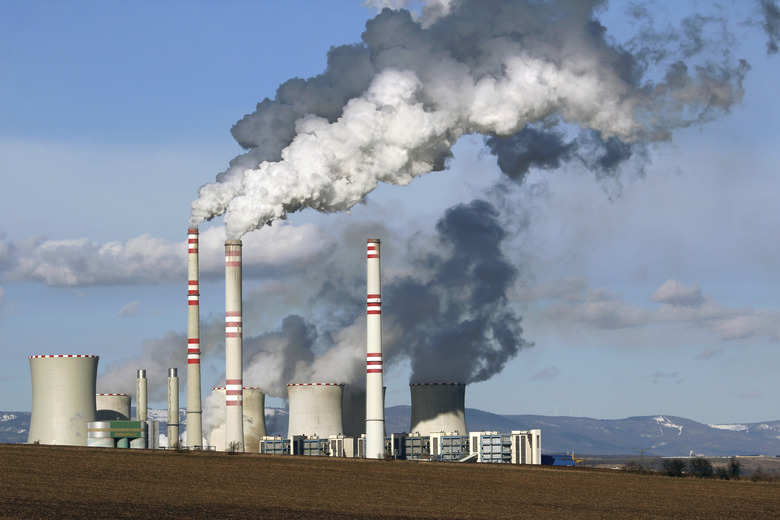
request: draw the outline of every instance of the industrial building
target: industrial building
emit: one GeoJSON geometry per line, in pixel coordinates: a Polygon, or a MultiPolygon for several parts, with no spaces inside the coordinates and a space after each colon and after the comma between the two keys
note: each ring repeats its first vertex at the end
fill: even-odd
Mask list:
{"type": "MultiPolygon", "coordinates": [[[[242,343],[242,244],[240,240],[225,240],[225,386],[211,388],[223,404],[224,423],[211,431],[207,440],[202,437],[199,316],[198,229],[190,228],[188,232],[188,255],[187,428],[189,438],[185,444],[180,442],[178,369],[168,369],[168,447],[311,456],[385,458],[492,463],[541,464],[541,431],[537,429],[501,433],[493,431],[468,432],[465,413],[465,384],[434,382],[410,384],[411,407],[410,432],[388,434],[385,429],[380,246],[380,239],[368,239],[366,249],[367,270],[366,317],[366,388],[330,382],[292,382],[288,384],[289,420],[287,436],[266,436],[265,393],[260,387],[243,387],[242,343]]],[[[159,447],[159,422],[148,420],[146,370],[138,369],[136,384],[136,418],[131,420],[131,397],[127,394],[95,394],[98,357],[90,355],[44,355],[30,357],[33,403],[28,442],[119,448],[155,449],[159,447]]]]}

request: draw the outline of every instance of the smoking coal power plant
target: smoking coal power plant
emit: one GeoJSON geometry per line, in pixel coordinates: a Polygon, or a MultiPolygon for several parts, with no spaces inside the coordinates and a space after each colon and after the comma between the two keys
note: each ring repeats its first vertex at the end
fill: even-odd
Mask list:
{"type": "MultiPolygon", "coordinates": [[[[29,360],[34,396],[28,443],[146,449],[167,448],[267,454],[525,464],[542,464],[542,430],[538,424],[507,432],[469,430],[466,401],[470,385],[490,380],[534,344],[511,294],[523,273],[522,260],[510,253],[506,242],[523,226],[510,194],[532,174],[570,167],[586,169],[600,182],[619,181],[621,174],[642,174],[649,148],[671,141],[676,131],[716,120],[742,101],[749,65],[728,51],[729,40],[702,38],[703,33],[726,30],[726,21],[702,15],[687,17],[680,31],[642,31],[627,45],[619,45],[600,20],[607,2],[574,0],[526,1],[495,0],[425,1],[419,13],[386,7],[367,23],[359,43],[330,47],[325,71],[313,78],[288,80],[235,124],[230,132],[243,150],[213,182],[203,184],[191,206],[187,232],[186,329],[145,345],[142,357],[111,365],[99,376],[97,355],[32,355],[29,360]],[[338,213],[369,202],[371,193],[381,185],[404,186],[431,172],[446,172],[458,140],[476,138],[485,154],[493,156],[503,175],[493,190],[449,207],[430,221],[431,232],[404,236],[384,222],[353,222],[316,266],[300,278],[301,295],[279,293],[280,322],[269,327],[262,306],[243,286],[260,251],[247,245],[252,235],[273,235],[275,228],[296,212],[338,213]],[[200,316],[202,255],[224,258],[224,314],[215,319],[200,316]],[[409,370],[410,431],[390,431],[386,418],[386,395],[399,389],[388,373],[401,368],[409,370]],[[289,419],[286,435],[270,429],[265,399],[287,400],[289,419]],[[168,403],[165,432],[148,412],[149,400],[168,403]],[[216,365],[220,373],[204,400],[202,377],[216,365]],[[186,413],[179,411],[180,383],[186,387],[186,413]],[[223,219],[224,228],[204,230],[206,221],[223,219]]],[[[306,239],[291,246],[269,240],[270,247],[291,247],[301,256],[308,254],[306,239]]],[[[637,4],[633,11],[637,20],[652,20],[651,12],[637,4]]]]}

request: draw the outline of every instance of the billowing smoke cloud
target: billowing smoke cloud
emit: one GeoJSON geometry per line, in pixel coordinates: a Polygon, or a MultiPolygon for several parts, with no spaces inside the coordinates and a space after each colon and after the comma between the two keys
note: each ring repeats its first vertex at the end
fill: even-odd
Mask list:
{"type": "Polygon", "coordinates": [[[432,253],[421,259],[420,271],[430,274],[424,279],[405,277],[396,281],[385,290],[386,313],[404,332],[394,354],[409,357],[413,371],[410,382],[476,382],[485,380],[502,370],[505,364],[523,348],[530,346],[522,337],[521,319],[509,308],[507,294],[517,275],[517,268],[504,257],[500,248],[506,234],[499,223],[497,210],[485,201],[477,200],[467,204],[459,205],[449,209],[437,225],[440,251],[432,253]]]}
{"type": "Polygon", "coordinates": [[[770,54],[776,54],[779,49],[778,41],[780,41],[780,9],[774,0],[759,0],[764,20],[762,24],[768,36],[767,51],[770,54]]]}
{"type": "MultiPolygon", "coordinates": [[[[495,208],[485,201],[478,200],[450,208],[436,226],[437,236],[428,238],[428,248],[410,248],[404,259],[412,265],[402,273],[385,273],[384,299],[383,346],[388,368],[407,360],[413,368],[412,382],[473,382],[485,380],[498,372],[523,348],[530,346],[522,337],[521,319],[508,308],[507,293],[519,272],[501,252],[502,242],[506,237],[495,208]]],[[[365,384],[365,320],[362,296],[366,282],[363,276],[349,277],[350,268],[335,280],[329,274],[314,291],[327,297],[328,307],[339,307],[344,312],[315,317],[311,308],[307,316],[287,315],[277,330],[244,337],[244,381],[246,385],[262,387],[268,396],[287,397],[286,384],[297,382],[336,382],[361,387],[365,384]],[[335,285],[343,286],[341,292],[332,290],[335,285]]]]}
{"type": "Polygon", "coordinates": [[[575,0],[528,1],[506,0],[464,0],[457,2],[428,2],[419,22],[407,11],[385,9],[367,24],[360,44],[333,48],[328,55],[328,70],[309,80],[292,79],[280,87],[274,100],[266,99],[233,127],[233,136],[250,151],[234,159],[214,183],[202,186],[192,206],[192,225],[223,214],[230,237],[237,237],[306,207],[325,212],[343,211],[362,201],[381,182],[404,186],[420,175],[445,168],[452,147],[463,134],[484,134],[511,176],[521,177],[522,169],[537,165],[549,168],[574,155],[582,140],[563,142],[560,132],[572,128],[600,142],[600,156],[585,163],[597,171],[616,169],[632,152],[632,147],[669,139],[673,130],[716,117],[741,100],[747,64],[731,58],[725,39],[705,39],[703,29],[712,19],[701,16],[688,18],[673,39],[645,38],[623,48],[612,41],[596,15],[604,2],[575,0]],[[563,129],[545,136],[526,126],[551,121],[563,129]],[[494,139],[517,135],[515,145],[501,146],[494,139]],[[529,144],[544,143],[547,148],[528,153],[529,144]],[[503,151],[511,152],[516,158],[501,158],[503,151]]]}

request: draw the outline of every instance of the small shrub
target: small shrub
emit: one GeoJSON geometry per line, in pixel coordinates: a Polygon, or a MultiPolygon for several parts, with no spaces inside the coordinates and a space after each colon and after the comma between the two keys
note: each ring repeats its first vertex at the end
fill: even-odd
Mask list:
{"type": "Polygon", "coordinates": [[[643,475],[648,474],[654,473],[652,469],[647,468],[642,464],[635,461],[631,461],[624,465],[623,468],[624,471],[632,473],[643,474],[643,475]]]}
{"type": "Polygon", "coordinates": [[[739,461],[734,457],[732,457],[729,462],[728,466],[728,470],[730,477],[736,479],[740,477],[741,473],[741,465],[739,461]]]}
{"type": "Polygon", "coordinates": [[[664,459],[662,463],[663,470],[666,475],[672,477],[681,477],[685,474],[686,463],[683,459],[664,459]]]}
{"type": "Polygon", "coordinates": [[[731,476],[729,471],[728,468],[724,467],[719,467],[715,469],[715,473],[716,477],[722,480],[730,480],[731,476]]]}
{"type": "Polygon", "coordinates": [[[243,451],[242,447],[241,442],[237,441],[231,441],[228,446],[227,452],[232,455],[240,453],[244,452],[243,451]]]}
{"type": "Polygon", "coordinates": [[[691,460],[689,464],[689,470],[691,475],[698,478],[710,478],[714,476],[714,471],[711,463],[706,459],[702,457],[698,457],[691,460]]]}
{"type": "Polygon", "coordinates": [[[750,479],[754,482],[771,482],[775,479],[772,474],[764,470],[759,465],[752,473],[750,479]]]}

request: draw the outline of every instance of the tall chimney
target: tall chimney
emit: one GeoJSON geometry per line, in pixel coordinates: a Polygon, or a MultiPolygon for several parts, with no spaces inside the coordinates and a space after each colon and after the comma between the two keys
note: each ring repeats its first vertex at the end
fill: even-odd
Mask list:
{"type": "Polygon", "coordinates": [[[241,240],[227,240],[225,244],[226,276],[226,313],[225,317],[226,353],[226,450],[244,452],[243,418],[243,387],[242,364],[242,246],[241,240]]]}
{"type": "Polygon", "coordinates": [[[385,434],[385,422],[383,388],[382,336],[381,325],[381,287],[380,264],[380,239],[367,239],[367,246],[367,365],[366,400],[366,446],[365,450],[366,458],[383,458],[385,450],[384,438],[385,434]]]}
{"type": "Polygon", "coordinates": [[[187,433],[187,446],[202,446],[202,420],[200,350],[199,327],[199,257],[198,228],[189,228],[188,233],[188,347],[187,388],[187,413],[186,417],[187,433]]]}
{"type": "Polygon", "coordinates": [[[139,369],[137,372],[136,397],[136,420],[141,421],[147,421],[147,388],[146,369],[139,369]]]}
{"type": "Polygon", "coordinates": [[[176,368],[169,368],[168,377],[168,447],[177,447],[179,443],[179,380],[176,368]]]}

